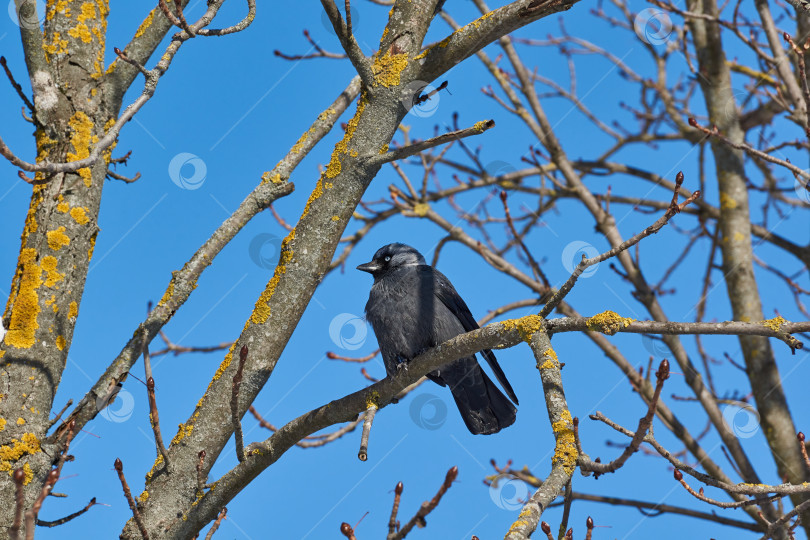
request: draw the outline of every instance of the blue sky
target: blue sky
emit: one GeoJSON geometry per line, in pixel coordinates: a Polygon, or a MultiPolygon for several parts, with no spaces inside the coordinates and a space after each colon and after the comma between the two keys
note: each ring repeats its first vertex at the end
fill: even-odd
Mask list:
{"type": "MultiPolygon", "coordinates": [[[[99,222],[101,228],[68,361],[54,408],[81,398],[144,318],[147,302],[160,299],[171,275],[233,210],[347,84],[353,73],[348,62],[330,60],[286,61],[273,55],[274,49],[301,55],[311,48],[301,33],[305,27],[322,47],[338,53],[339,46],[316,0],[301,0],[294,9],[260,2],[255,23],[244,33],[216,39],[195,39],[185,45],[158,87],[157,94],[123,130],[114,157],[133,150],[129,165],[117,172],[143,175],[135,184],[107,181],[99,222]],[[195,190],[176,185],[179,163],[195,190]]],[[[359,539],[384,535],[396,482],[405,482],[399,519],[407,521],[423,500],[431,499],[450,466],[459,466],[458,480],[413,538],[497,538],[517,516],[526,487],[510,482],[500,490],[488,489],[481,480],[494,472],[488,460],[528,467],[538,476],[548,474],[554,443],[531,350],[522,345],[497,354],[521,401],[516,424],[493,437],[469,435],[447,390],[427,382],[403,402],[378,413],[372,432],[367,463],[358,461],[359,430],[322,449],[292,449],[233,500],[217,538],[340,538],[339,523],[363,520],[356,530],[359,539]]],[[[332,321],[361,318],[372,278],[353,269],[382,245],[396,240],[414,245],[430,258],[443,232],[426,222],[397,216],[368,235],[348,260],[345,273],[335,272],[322,282],[255,407],[278,426],[315,407],[367,385],[357,366],[326,360],[326,351],[362,356],[377,348],[370,327],[350,324],[330,333],[332,321]]],[[[129,377],[117,403],[78,435],[71,449],[78,459],[66,465],[56,489],[70,497],[48,500],[39,517],[53,520],[78,509],[94,496],[103,504],[64,527],[38,530],[39,538],[83,538],[89,526],[104,538],[115,537],[130,514],[112,465],[120,457],[134,492],[139,494],[155,455],[144,385],[129,377]]],[[[274,241],[287,234],[267,211],[247,225],[203,275],[194,293],[165,330],[180,345],[211,345],[235,339],[273,271],[255,253],[275,263],[274,241]]],[[[624,377],[582,334],[555,335],[571,412],[582,419],[581,434],[588,454],[608,459],[619,453],[604,442],[624,440],[586,417],[597,409],[629,428],[645,413],[624,377]]],[[[497,127],[467,143],[481,149],[481,162],[518,167],[532,140],[528,131],[479,91],[491,82],[480,62],[472,58],[448,73],[449,91],[438,94],[430,115],[405,117],[413,138],[425,138],[451,124],[454,111],[464,126],[493,117],[497,127]]],[[[645,517],[636,510],[576,501],[569,524],[581,538],[586,516],[593,515],[600,538],[741,538],[743,533],[696,520],[671,516],[645,517]]],[[[222,353],[159,357],[153,364],[161,420],[166,440],[186,420],[222,359],[222,353]]],[[[663,460],[639,453],[619,473],[598,479],[574,476],[574,490],[711,510],[684,493],[663,460]]],[[[462,245],[447,245],[439,263],[477,317],[503,304],[531,296],[527,290],[499,274],[462,245]]],[[[568,277],[562,254],[572,242],[587,242],[604,251],[608,244],[593,232],[593,220],[574,202],[564,201],[527,240],[555,285],[568,277]]],[[[0,162],[0,229],[0,297],[8,295],[30,190],[6,161],[0,162]]],[[[603,264],[571,293],[568,301],[587,316],[610,308],[627,317],[648,318],[641,305],[632,298],[628,284],[603,264]]],[[[617,103],[639,98],[611,64],[590,57],[578,59],[580,96],[595,111],[629,122],[617,103]]],[[[582,2],[563,15],[570,33],[599,41],[636,69],[649,72],[651,61],[634,34],[610,30],[587,14],[591,6],[582,2]]],[[[563,100],[544,103],[570,157],[593,157],[610,142],[563,100]]],[[[683,143],[625,153],[626,160],[672,179],[682,169],[689,189],[697,187],[697,150],[683,143]]],[[[341,131],[336,128],[294,172],[295,193],[275,204],[280,215],[294,224],[341,131]]],[[[672,320],[693,320],[694,290],[699,287],[709,243],[702,242],[672,280],[678,292],[661,300],[672,320]]],[[[792,356],[786,347],[773,343],[795,421],[807,431],[806,351],[792,356]]],[[[19,98],[0,80],[0,124],[4,141],[27,161],[34,157],[32,129],[19,115],[19,98]]],[[[657,282],[685,240],[668,226],[642,244],[642,266],[651,282],[657,282]]],[[[112,4],[108,37],[108,62],[114,46],[123,47],[149,9],[136,2],[112,4]]],[[[371,54],[385,25],[387,9],[357,0],[354,27],[365,53],[371,54]]],[[[706,425],[697,405],[668,399],[671,394],[690,395],[676,372],[664,391],[665,399],[695,435],[706,425]]],[[[17,28],[9,17],[0,17],[0,49],[19,81],[26,80],[17,28]]],[[[777,309],[789,320],[801,319],[783,285],[759,273],[767,318],[777,309]]],[[[566,62],[551,50],[521,48],[526,63],[567,86],[566,62]]],[[[765,482],[780,483],[757,425],[742,441],[765,482]]],[[[653,348],[637,334],[611,337],[634,364],[646,366],[653,348]]],[[[719,393],[748,392],[746,376],[727,364],[714,371],[719,393]]],[[[806,244],[809,228],[806,212],[775,223],[776,231],[806,244]]],[[[657,218],[615,207],[620,230],[627,238],[657,218]]],[[[738,342],[732,337],[710,337],[704,341],[713,356],[740,358],[738,342]]],[[[550,17],[519,32],[524,37],[559,35],[558,17],[550,17]]],[[[719,273],[709,316],[723,321],[730,313],[719,273]]],[[[613,192],[640,196],[652,188],[629,178],[611,178],[613,192]]],[[[366,199],[380,199],[397,178],[389,166],[373,182],[366,199]]],[[[797,264],[770,245],[761,245],[756,254],[794,271],[797,264]]],[[[446,7],[462,24],[475,16],[470,2],[450,0],[446,7]]],[[[231,446],[223,454],[210,475],[213,480],[237,463],[231,446]]],[[[229,1],[219,17],[223,22],[241,19],[245,5],[229,1]]],[[[717,462],[726,465],[716,435],[708,435],[703,446],[717,462]]],[[[263,440],[268,434],[246,416],[245,441],[263,440]]],[[[459,204],[472,210],[487,193],[459,196],[459,204]]],[[[675,451],[681,447],[656,422],[658,439],[675,451]]],[[[449,29],[437,19],[428,39],[441,39],[449,29]]],[[[556,529],[562,511],[552,508],[544,517],[556,529]]],[[[374,377],[385,375],[380,361],[365,366],[374,377]]],[[[717,203],[712,174],[704,197],[717,203]]],[[[693,218],[679,215],[676,226],[694,228],[693,218]]],[[[140,77],[124,100],[126,104],[140,93],[140,77]]],[[[592,189],[603,192],[605,179],[589,179],[592,189]]],[[[196,0],[188,12],[199,15],[204,3],[196,0]]],[[[742,511],[725,511],[722,515],[745,520],[742,511]]],[[[511,194],[512,208],[528,200],[511,194]]],[[[694,340],[684,340],[693,355],[694,340]]],[[[141,377],[140,361],[132,372],[141,377]]]]}

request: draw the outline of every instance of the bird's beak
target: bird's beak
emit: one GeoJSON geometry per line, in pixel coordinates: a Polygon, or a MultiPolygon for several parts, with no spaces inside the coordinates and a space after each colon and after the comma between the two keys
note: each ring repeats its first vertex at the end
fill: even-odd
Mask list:
{"type": "Polygon", "coordinates": [[[380,265],[373,261],[367,263],[356,266],[357,270],[358,270],[370,273],[374,274],[373,273],[380,269],[380,265]]]}

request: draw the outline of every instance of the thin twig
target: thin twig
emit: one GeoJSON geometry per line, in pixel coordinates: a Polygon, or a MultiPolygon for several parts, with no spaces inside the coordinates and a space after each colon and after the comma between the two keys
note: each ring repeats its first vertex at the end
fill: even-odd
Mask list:
{"type": "Polygon", "coordinates": [[[144,524],[142,517],[133,498],[129,487],[124,475],[122,461],[117,457],[114,463],[114,467],[117,472],[125,496],[132,512],[135,521],[142,536],[146,540],[148,540],[149,536],[144,524]]]}
{"type": "Polygon", "coordinates": [[[60,473],[58,468],[54,468],[49,473],[45,483],[41,491],[32,508],[25,513],[26,540],[33,540],[37,516],[45,499],[49,494],[58,480],[60,473]]]}
{"type": "Polygon", "coordinates": [[[683,182],[683,173],[679,172],[676,176],[676,184],[671,204],[663,216],[654,223],[621,244],[610,250],[590,259],[586,258],[584,254],[582,259],[566,282],[553,296],[539,313],[540,317],[547,317],[565,297],[573,287],[579,277],[587,268],[614,256],[628,249],[647,237],[658,232],[673,216],[695,200],[700,196],[700,191],[696,190],[681,205],[677,204],[677,199],[680,187],[683,182]]]}
{"type": "MultiPolygon", "coordinates": [[[[76,512],[54,521],[46,521],[38,519],[36,521],[37,526],[52,528],[64,524],[85,513],[92,507],[98,504],[94,496],[85,507],[76,512]]],[[[51,497],[56,494],[51,493],[51,497]]]]}
{"type": "Polygon", "coordinates": [[[402,540],[411,531],[413,527],[417,525],[424,526],[425,518],[439,503],[442,497],[451,486],[458,474],[458,467],[455,466],[448,470],[444,481],[435,496],[429,501],[423,502],[416,514],[396,533],[388,535],[388,540],[402,540]]]}
{"type": "Polygon", "coordinates": [[[584,457],[580,457],[581,462],[580,465],[583,470],[589,470],[595,472],[597,477],[601,474],[610,472],[614,472],[624,465],[631,455],[637,452],[645,436],[650,429],[665,380],[669,378],[669,363],[667,359],[663,359],[660,364],[656,376],[656,386],[652,397],[649,402],[647,414],[639,420],[638,427],[630,443],[618,458],[606,464],[596,463],[589,460],[586,461],[584,457]]]}
{"type": "Polygon", "coordinates": [[[399,522],[396,518],[398,513],[401,497],[404,487],[402,481],[399,481],[395,487],[394,494],[395,492],[392,509],[388,525],[389,536],[395,534],[399,529],[399,522]]]}
{"type": "Polygon", "coordinates": [[[206,540],[211,540],[214,534],[217,530],[222,522],[225,518],[227,513],[227,508],[223,506],[223,508],[218,515],[216,519],[209,530],[206,536],[206,540]]]}
{"type": "Polygon", "coordinates": [[[495,126],[494,120],[487,120],[478,122],[471,127],[447,133],[425,140],[416,142],[410,145],[398,148],[381,155],[371,155],[365,157],[375,166],[397,160],[403,159],[428,149],[450,142],[471,136],[480,134],[490,129],[495,126]]]}

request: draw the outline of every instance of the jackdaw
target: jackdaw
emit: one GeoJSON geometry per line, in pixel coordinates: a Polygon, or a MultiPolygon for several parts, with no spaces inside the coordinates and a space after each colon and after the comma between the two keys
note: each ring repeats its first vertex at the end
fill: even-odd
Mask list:
{"type": "MultiPolygon", "coordinates": [[[[397,372],[399,364],[409,362],[421,353],[458,335],[479,328],[466,304],[443,274],[426,263],[424,258],[415,248],[399,243],[393,243],[378,249],[371,262],[360,265],[356,269],[373,274],[374,281],[365,310],[367,320],[372,326],[378,341],[386,371],[389,377],[397,372]]],[[[516,408],[485,374],[475,357],[471,355],[451,362],[428,374],[428,378],[442,386],[449,386],[460,413],[469,431],[474,434],[493,434],[512,424],[516,417],[516,408]]],[[[491,350],[487,349],[481,352],[513,403],[518,404],[518,399],[491,350]]]]}

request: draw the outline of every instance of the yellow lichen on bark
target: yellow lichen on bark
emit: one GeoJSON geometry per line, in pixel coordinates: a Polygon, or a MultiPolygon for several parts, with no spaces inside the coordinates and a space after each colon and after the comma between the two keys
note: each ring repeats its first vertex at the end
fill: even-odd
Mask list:
{"type": "Polygon", "coordinates": [[[58,251],[63,247],[70,244],[70,238],[65,233],[65,226],[61,226],[56,229],[48,232],[46,234],[48,245],[53,251],[58,251]]]}
{"type": "Polygon", "coordinates": [[[67,0],[48,0],[45,11],[45,17],[48,21],[52,20],[56,13],[63,13],[66,18],[70,18],[71,16],[70,8],[67,0]]]}
{"type": "Polygon", "coordinates": [[[775,332],[779,332],[782,325],[788,322],[787,320],[780,316],[767,320],[763,320],[761,324],[775,332]]]}
{"type": "Polygon", "coordinates": [[[44,283],[45,287],[54,288],[56,284],[64,279],[64,274],[57,271],[58,260],[51,255],[43,257],[41,263],[41,267],[46,273],[46,279],[44,283]]]}
{"type": "Polygon", "coordinates": [[[68,40],[62,38],[60,32],[55,32],[48,38],[47,32],[44,40],[43,41],[43,49],[45,52],[46,61],[50,61],[51,57],[61,54],[64,54],[68,52],[68,40]]]}
{"type": "Polygon", "coordinates": [[[517,330],[524,341],[530,344],[532,335],[543,328],[543,318],[537,315],[529,315],[521,318],[503,321],[504,328],[507,330],[517,330]]]}
{"type": "Polygon", "coordinates": [[[286,265],[292,261],[293,257],[293,252],[289,247],[289,245],[295,237],[295,228],[289,234],[282,242],[280,259],[273,276],[257,301],[249,321],[255,324],[264,324],[269,317],[271,310],[270,305],[270,301],[280,280],[282,275],[286,272],[286,265]]]}
{"type": "Polygon", "coordinates": [[[156,13],[158,8],[154,8],[145,19],[141,24],[137,30],[134,37],[136,38],[140,38],[152,24],[156,13]]]}
{"type": "Polygon", "coordinates": [[[576,446],[576,440],[573,427],[573,421],[570,413],[567,409],[562,411],[559,421],[552,423],[552,427],[556,440],[555,451],[552,461],[553,465],[561,464],[569,476],[574,472],[578,456],[578,452],[576,446]]]}
{"type": "Polygon", "coordinates": [[[430,210],[430,206],[426,203],[419,203],[413,206],[413,213],[420,217],[424,217],[428,212],[430,210]]]}
{"type": "Polygon", "coordinates": [[[63,335],[62,337],[61,335],[56,338],[55,343],[57,349],[61,351],[65,348],[66,344],[66,340],[63,335]]]}
{"type": "Polygon", "coordinates": [[[613,311],[607,310],[588,319],[587,324],[588,329],[610,335],[616,334],[619,330],[628,326],[634,321],[634,319],[622,317],[613,311]]]}
{"type": "MultiPolygon", "coordinates": [[[[75,152],[67,152],[67,162],[79,161],[90,156],[90,145],[98,142],[98,137],[92,134],[93,126],[92,120],[83,111],[77,111],[69,121],[69,125],[73,132],[70,140],[75,152]]],[[[92,183],[91,171],[89,167],[83,167],[76,172],[81,176],[86,187],[90,187],[92,183]]]]}
{"type": "Polygon", "coordinates": [[[81,225],[87,224],[90,220],[86,212],[86,208],[82,207],[76,207],[70,210],[70,215],[74,220],[77,223],[81,225]]]}
{"type": "Polygon", "coordinates": [[[74,318],[77,316],[78,312],[78,308],[76,300],[69,303],[69,308],[68,317],[70,318],[74,318]]]}
{"type": "Polygon", "coordinates": [[[720,203],[721,209],[736,209],[738,205],[737,201],[726,193],[721,191],[720,196],[720,203]]]}
{"type": "Polygon", "coordinates": [[[90,247],[88,251],[88,260],[89,262],[92,258],[96,242],[96,234],[93,234],[90,239],[90,247]]]}
{"type": "Polygon", "coordinates": [[[404,53],[392,54],[390,49],[382,56],[378,56],[375,60],[372,66],[372,72],[374,76],[375,84],[387,87],[394,87],[399,85],[401,72],[407,67],[408,61],[408,54],[404,53]]]}
{"type": "Polygon", "coordinates": [[[547,369],[559,369],[559,362],[558,357],[553,349],[549,347],[543,354],[544,361],[542,363],[538,362],[537,368],[540,370],[547,369]]]}
{"type": "Polygon", "coordinates": [[[284,183],[281,177],[280,173],[273,175],[270,174],[270,170],[266,172],[261,175],[263,185],[264,184],[271,183],[279,185],[284,183]]]}
{"type": "Polygon", "coordinates": [[[38,291],[43,282],[41,277],[42,269],[37,262],[37,251],[31,248],[24,248],[21,253],[19,261],[20,267],[19,287],[18,292],[13,302],[10,319],[9,327],[4,339],[6,344],[17,348],[30,348],[35,342],[36,331],[39,327],[37,320],[40,311],[38,291]]]}
{"type": "Polygon", "coordinates": [[[15,438],[11,440],[10,445],[6,445],[0,446],[0,471],[13,472],[13,464],[24,456],[36,454],[41,451],[40,442],[33,433],[24,433],[19,440],[15,438]]]}
{"type": "Polygon", "coordinates": [[[23,466],[24,477],[23,480],[23,485],[28,485],[32,480],[34,475],[29,463],[25,463],[23,466]]]}
{"type": "MultiPolygon", "coordinates": [[[[367,104],[367,97],[365,93],[361,95],[356,112],[352,119],[348,122],[345,134],[342,140],[336,144],[331,157],[330,162],[327,166],[325,174],[326,178],[331,179],[336,177],[341,172],[341,165],[340,156],[347,154],[348,144],[356,130],[363,112],[367,104]]],[[[311,201],[315,199],[311,196],[305,208],[304,214],[308,213],[311,201]]]]}

